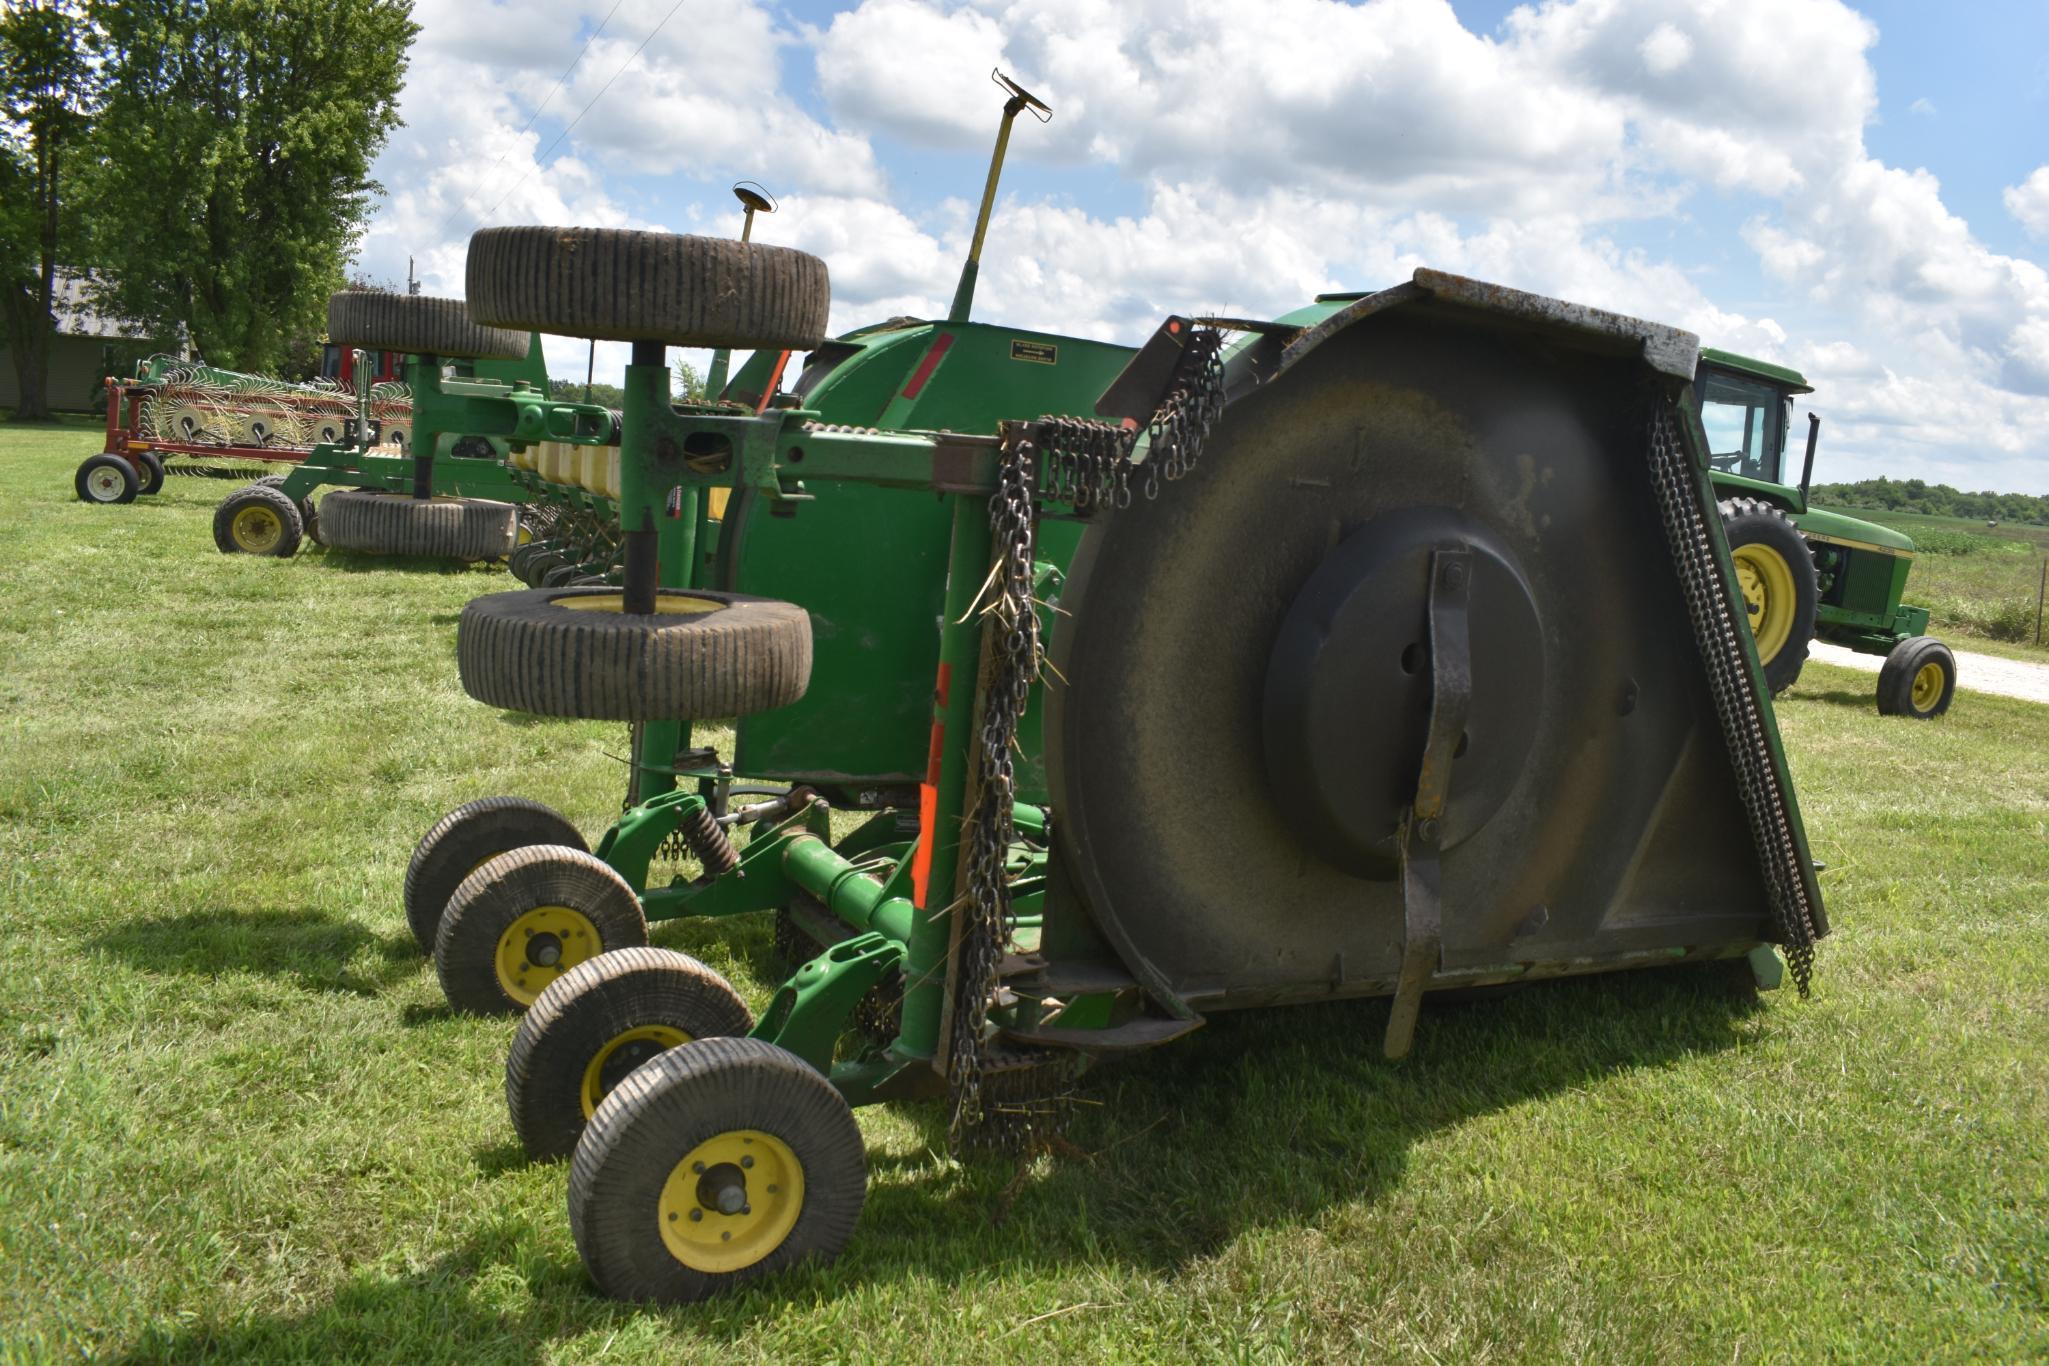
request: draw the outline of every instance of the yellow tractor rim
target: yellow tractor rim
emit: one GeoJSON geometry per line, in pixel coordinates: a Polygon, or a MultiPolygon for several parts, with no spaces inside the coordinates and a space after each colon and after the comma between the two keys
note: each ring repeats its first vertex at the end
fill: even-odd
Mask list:
{"type": "Polygon", "coordinates": [[[788,1236],[802,1212],[805,1174],[793,1151],[779,1139],[762,1131],[736,1130],[722,1133],[694,1147],[673,1169],[661,1191],[656,1211],[661,1234],[669,1253],[692,1270],[711,1274],[737,1272],[768,1257],[788,1236]]]}
{"type": "Polygon", "coordinates": [[[1761,663],[1769,663],[1785,646],[1791,634],[1797,594],[1791,569],[1782,556],[1770,547],[1758,544],[1747,544],[1732,550],[1738,581],[1761,663]]]}
{"type": "Polygon", "coordinates": [[[592,1058],[585,1070],[580,1096],[584,1118],[591,1118],[604,1097],[624,1074],[663,1051],[691,1041],[691,1036],[679,1029],[662,1025],[651,1025],[630,1029],[613,1038],[592,1058]],[[612,1069],[611,1078],[607,1076],[608,1067],[612,1069]]]}
{"type": "MultiPolygon", "coordinates": [[[[656,598],[656,615],[698,615],[722,609],[726,605],[716,601],[683,594],[661,593],[656,598]]],[[[617,614],[623,613],[623,593],[585,594],[554,599],[551,605],[565,610],[617,614]]]]}
{"type": "Polygon", "coordinates": [[[239,549],[248,553],[263,554],[276,547],[283,537],[283,521],[273,509],[258,505],[243,508],[237,511],[230,524],[231,538],[239,549]]]}
{"type": "Polygon", "coordinates": [[[1915,674],[1911,688],[1911,703],[1916,710],[1925,712],[1932,709],[1940,699],[1944,685],[1944,671],[1940,663],[1932,661],[1923,665],[1915,674]]]}
{"type": "Polygon", "coordinates": [[[602,951],[599,934],[589,919],[574,909],[561,906],[539,906],[519,916],[499,939],[494,964],[500,988],[522,1007],[530,1005],[542,991],[565,972],[602,951]]]}

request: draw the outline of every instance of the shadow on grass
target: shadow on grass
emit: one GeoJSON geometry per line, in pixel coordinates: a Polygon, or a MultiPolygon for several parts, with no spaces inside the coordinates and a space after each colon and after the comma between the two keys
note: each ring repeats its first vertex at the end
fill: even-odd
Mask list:
{"type": "Polygon", "coordinates": [[[481,572],[498,573],[503,571],[494,563],[470,563],[435,557],[384,555],[327,547],[321,557],[322,564],[333,566],[346,573],[395,572],[448,576],[481,572]]]}
{"type": "Polygon", "coordinates": [[[1809,692],[1805,691],[1792,695],[1799,701],[1814,701],[1836,706],[1843,706],[1876,714],[1875,694],[1869,691],[1861,692],[1832,690],[1809,692]]]}
{"type": "Polygon", "coordinates": [[[292,979],[307,990],[373,995],[415,972],[420,957],[409,936],[382,937],[355,923],[317,909],[242,911],[209,910],[127,923],[94,938],[93,945],[145,971],[209,976],[236,970],[292,979]]]}
{"type": "MultiPolygon", "coordinates": [[[[1378,1204],[1397,1190],[1417,1145],[1480,1116],[1741,1043],[1741,1022],[1759,1008],[1753,993],[1731,989],[1732,972],[1700,969],[1624,974],[1543,984],[1487,1000],[1427,1009],[1412,1058],[1392,1065],[1378,1056],[1388,1003],[1365,1001],[1220,1016],[1191,1038],[1083,1081],[1059,1156],[1031,1163],[985,1156],[954,1167],[943,1163],[945,1119],[937,1104],[912,1108],[922,1136],[909,1153],[872,1154],[868,1202],[854,1241],[834,1264],[800,1268],[704,1304],[654,1312],[605,1302],[587,1282],[559,1226],[505,1218],[420,1274],[350,1285],[309,1313],[193,1327],[140,1353],[161,1358],[398,1355],[525,1360],[552,1354],[561,1338],[614,1328],[636,1313],[662,1313],[679,1332],[738,1343],[795,1306],[928,1278],[989,1279],[1113,1262],[1171,1280],[1250,1231],[1312,1223],[1336,1208],[1378,1204]],[[476,1285],[517,1280],[516,1308],[488,1312],[476,1303],[476,1285]]],[[[477,1152],[487,1172],[518,1164],[517,1152],[505,1144],[477,1152]]]]}

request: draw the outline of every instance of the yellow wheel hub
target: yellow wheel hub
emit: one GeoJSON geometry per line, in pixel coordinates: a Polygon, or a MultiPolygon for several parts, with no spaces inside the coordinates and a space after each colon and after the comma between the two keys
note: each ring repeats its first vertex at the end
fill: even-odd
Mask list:
{"type": "Polygon", "coordinates": [[[717,1274],[739,1271],[768,1257],[788,1236],[800,1216],[804,1198],[804,1170],[791,1149],[781,1140],[762,1131],[738,1130],[720,1134],[694,1147],[673,1170],[661,1190],[656,1211],[662,1238],[671,1254],[694,1271],[717,1274]]]}
{"type": "Polygon", "coordinates": [[[1779,552],[1760,544],[1746,544],[1733,549],[1737,578],[1761,663],[1769,663],[1785,646],[1791,634],[1798,594],[1791,569],[1779,552]]]}
{"type": "Polygon", "coordinates": [[[263,554],[276,547],[283,537],[284,529],[282,520],[273,509],[258,504],[238,510],[231,521],[230,534],[238,548],[248,553],[263,554]]]}
{"type": "Polygon", "coordinates": [[[1944,686],[1944,670],[1939,663],[1932,661],[1921,666],[1914,676],[1911,688],[1911,703],[1916,711],[1925,712],[1931,710],[1941,698],[1944,686]]]}
{"type": "MultiPolygon", "coordinates": [[[[696,615],[720,610],[726,605],[714,600],[676,593],[659,593],[656,599],[656,615],[696,615]]],[[[617,614],[623,613],[623,593],[585,594],[554,599],[551,605],[564,610],[617,614]]]]}
{"type": "Polygon", "coordinates": [[[663,1051],[691,1041],[691,1036],[676,1028],[660,1025],[634,1027],[609,1041],[593,1057],[585,1070],[580,1095],[583,1114],[587,1120],[593,1116],[598,1106],[613,1087],[636,1067],[663,1051]]]}
{"type": "Polygon", "coordinates": [[[581,912],[562,906],[543,906],[528,911],[517,918],[499,939],[495,957],[496,976],[501,989],[522,1007],[531,1005],[541,992],[569,969],[603,951],[596,928],[581,912]]]}

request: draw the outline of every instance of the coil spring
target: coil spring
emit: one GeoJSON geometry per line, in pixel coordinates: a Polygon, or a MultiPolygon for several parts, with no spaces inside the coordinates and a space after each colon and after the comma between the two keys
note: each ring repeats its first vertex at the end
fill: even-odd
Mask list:
{"type": "Polygon", "coordinates": [[[739,867],[740,856],[728,835],[705,806],[696,806],[679,824],[678,831],[685,843],[700,861],[706,874],[716,877],[730,873],[739,867]]]}

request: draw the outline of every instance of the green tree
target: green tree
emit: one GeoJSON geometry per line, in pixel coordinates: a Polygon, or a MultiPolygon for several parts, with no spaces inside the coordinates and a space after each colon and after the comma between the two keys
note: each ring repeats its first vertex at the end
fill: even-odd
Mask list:
{"type": "Polygon", "coordinates": [[[343,286],[345,263],[360,235],[377,185],[368,170],[393,127],[411,41],[418,30],[406,0],[93,0],[107,94],[96,132],[94,264],[102,271],[101,307],[163,332],[183,325],[194,347],[211,362],[249,370],[270,370],[287,360],[295,343],[322,333],[327,295],[343,286]]]}
{"type": "Polygon", "coordinates": [[[49,417],[48,357],[55,326],[53,306],[58,266],[69,264],[75,235],[71,211],[79,147],[88,130],[99,77],[86,55],[87,25],[79,8],[66,0],[18,0],[0,4],[0,325],[16,371],[20,397],[15,420],[37,420],[49,417]]]}

